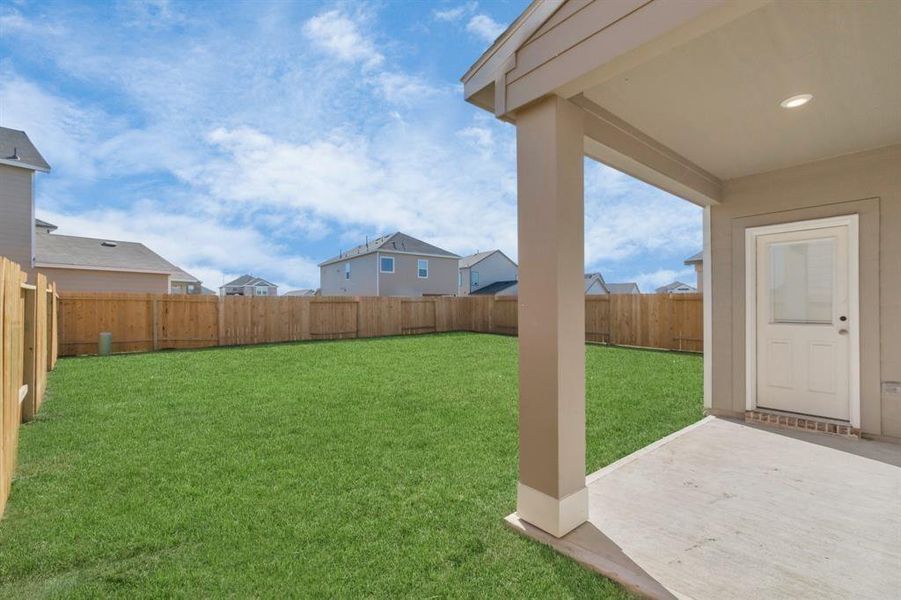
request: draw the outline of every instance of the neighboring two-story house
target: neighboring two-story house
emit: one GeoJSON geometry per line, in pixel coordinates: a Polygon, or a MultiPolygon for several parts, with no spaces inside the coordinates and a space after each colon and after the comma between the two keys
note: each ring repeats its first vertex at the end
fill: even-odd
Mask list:
{"type": "Polygon", "coordinates": [[[432,296],[454,296],[457,291],[458,255],[400,232],[396,232],[367,242],[320,263],[320,295],[325,296],[394,296],[409,297],[432,296]]]}
{"type": "Polygon", "coordinates": [[[605,295],[611,293],[601,273],[596,272],[594,273],[587,273],[584,275],[585,293],[587,295],[605,295]]]}
{"type": "Polygon", "coordinates": [[[518,279],[518,265],[508,257],[501,250],[491,250],[460,258],[458,266],[457,295],[464,296],[475,293],[494,294],[515,285],[518,279]]]}
{"type": "Polygon", "coordinates": [[[703,291],[703,251],[700,251],[684,261],[685,266],[691,266],[695,269],[696,275],[696,286],[698,291],[703,291]]]}
{"type": "Polygon", "coordinates": [[[32,280],[36,271],[45,274],[62,291],[90,291],[158,293],[201,293],[201,282],[140,243],[54,234],[56,226],[36,218],[33,193],[35,172],[50,172],[50,167],[24,131],[0,127],[0,254],[18,263],[32,280]]]}
{"type": "Polygon", "coordinates": [[[262,278],[254,276],[250,274],[245,274],[232,281],[225,284],[219,288],[220,292],[220,296],[277,296],[277,285],[270,282],[262,278]]]}
{"type": "Polygon", "coordinates": [[[22,269],[31,275],[34,267],[34,231],[35,225],[33,195],[35,172],[50,173],[50,167],[29,139],[25,132],[6,128],[0,127],[0,255],[18,263],[22,269]]]}

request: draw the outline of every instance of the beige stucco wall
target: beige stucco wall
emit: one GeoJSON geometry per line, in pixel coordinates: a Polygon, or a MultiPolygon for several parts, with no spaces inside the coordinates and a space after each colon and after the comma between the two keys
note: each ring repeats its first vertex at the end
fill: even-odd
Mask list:
{"type": "Polygon", "coordinates": [[[109,271],[72,269],[63,269],[39,267],[37,271],[45,274],[49,279],[57,284],[59,291],[119,292],[162,293],[168,293],[169,288],[168,275],[109,271]]]}
{"type": "Polygon", "coordinates": [[[375,254],[368,254],[320,267],[320,287],[322,296],[377,296],[377,263],[375,254]],[[351,279],[345,279],[345,265],[348,261],[351,265],[351,279]]]}
{"type": "Polygon", "coordinates": [[[17,263],[27,272],[31,267],[33,249],[32,245],[33,227],[33,172],[29,170],[0,164],[0,255],[17,263]]]}
{"type": "Polygon", "coordinates": [[[440,257],[384,252],[379,252],[379,256],[393,256],[395,260],[395,273],[379,273],[379,296],[390,296],[415,297],[423,295],[455,295],[457,290],[458,268],[458,259],[451,257],[440,257]],[[425,259],[429,261],[429,277],[424,279],[419,278],[417,274],[417,259],[425,259]]]}
{"type": "Polygon", "coordinates": [[[711,209],[711,266],[713,303],[712,396],[714,412],[738,414],[745,408],[745,229],[749,227],[850,214],[859,214],[861,385],[861,428],[865,433],[901,438],[901,395],[882,393],[882,381],[901,381],[901,145],[725,182],[723,202],[711,209]]]}
{"type": "Polygon", "coordinates": [[[503,254],[497,252],[480,261],[469,268],[459,269],[462,276],[462,284],[458,288],[458,295],[467,295],[492,283],[500,281],[511,281],[517,279],[517,266],[503,254]],[[470,286],[472,270],[479,273],[479,285],[474,287],[470,286]]]}

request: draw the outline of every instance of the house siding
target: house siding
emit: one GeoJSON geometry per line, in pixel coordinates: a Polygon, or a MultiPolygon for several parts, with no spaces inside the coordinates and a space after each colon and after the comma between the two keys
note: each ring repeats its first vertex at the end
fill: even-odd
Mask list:
{"type": "Polygon", "coordinates": [[[39,267],[37,271],[44,274],[51,281],[55,282],[60,291],[110,292],[127,292],[164,294],[169,292],[169,275],[157,274],[79,269],[63,269],[39,267]]]}
{"type": "Polygon", "coordinates": [[[34,224],[33,219],[33,172],[29,170],[0,164],[0,255],[18,263],[26,272],[32,269],[34,224]]]}
{"type": "Polygon", "coordinates": [[[376,254],[368,254],[325,265],[320,267],[320,287],[322,296],[378,296],[377,269],[377,263],[376,254]],[[351,279],[345,279],[345,263],[351,263],[351,279]]]}
{"type": "Polygon", "coordinates": [[[379,252],[379,256],[393,256],[395,260],[395,273],[380,273],[379,278],[379,295],[384,296],[418,297],[424,295],[455,295],[457,291],[458,265],[458,257],[443,257],[425,256],[384,252],[379,252]],[[426,280],[419,278],[417,274],[417,259],[425,259],[429,261],[429,276],[426,280]]]}
{"type": "Polygon", "coordinates": [[[901,235],[901,145],[724,182],[723,202],[711,208],[711,253],[713,340],[708,355],[712,361],[712,401],[714,411],[739,415],[745,410],[745,297],[745,229],[751,227],[853,214],[859,217],[861,430],[867,434],[901,438],[901,395],[883,392],[882,382],[901,381],[901,235]]]}
{"type": "Polygon", "coordinates": [[[467,295],[490,284],[500,281],[512,281],[517,280],[518,274],[517,266],[503,254],[496,252],[468,268],[460,269],[462,276],[462,283],[458,290],[458,295],[467,295]],[[470,285],[472,271],[477,271],[479,275],[479,284],[476,288],[470,285]]]}

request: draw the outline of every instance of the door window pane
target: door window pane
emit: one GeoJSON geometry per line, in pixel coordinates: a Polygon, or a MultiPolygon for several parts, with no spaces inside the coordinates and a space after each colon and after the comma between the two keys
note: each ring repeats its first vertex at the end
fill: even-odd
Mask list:
{"type": "Polygon", "coordinates": [[[771,317],[773,323],[831,323],[833,319],[834,240],[816,240],[769,245],[771,317]]]}

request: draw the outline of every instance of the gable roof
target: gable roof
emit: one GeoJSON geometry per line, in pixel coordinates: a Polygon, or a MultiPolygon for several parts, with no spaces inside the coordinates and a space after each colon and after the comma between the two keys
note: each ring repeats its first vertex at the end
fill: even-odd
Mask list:
{"type": "Polygon", "coordinates": [[[220,288],[229,287],[258,286],[263,286],[276,287],[278,286],[262,278],[254,276],[250,274],[245,274],[228,283],[223,284],[220,288]]]}
{"type": "Polygon", "coordinates": [[[470,295],[494,295],[511,287],[517,284],[517,281],[500,281],[498,282],[494,282],[477,290],[472,291],[470,295]]]}
{"type": "Polygon", "coordinates": [[[703,250],[684,260],[685,265],[697,264],[703,262],[703,250]]]}
{"type": "Polygon", "coordinates": [[[633,282],[625,282],[621,283],[605,283],[611,294],[621,294],[640,293],[640,289],[637,283],[633,282]]]}
{"type": "Polygon", "coordinates": [[[200,283],[200,280],[178,267],[173,265],[174,269],[170,276],[170,280],[174,282],[200,283]]]}
{"type": "Polygon", "coordinates": [[[683,287],[689,288],[692,290],[697,290],[693,286],[677,280],[663,286],[659,287],[655,290],[658,293],[665,293],[678,288],[683,287]]]}
{"type": "Polygon", "coordinates": [[[153,273],[170,275],[174,281],[200,283],[200,281],[140,243],[46,233],[34,236],[36,266],[55,268],[74,268],[153,273]]]}
{"type": "Polygon", "coordinates": [[[462,269],[465,268],[469,268],[496,253],[498,253],[515,266],[519,266],[515,262],[498,249],[490,250],[491,251],[480,252],[464,257],[459,260],[458,267],[462,269]]]}
{"type": "Polygon", "coordinates": [[[611,293],[607,285],[602,276],[598,271],[594,273],[588,273],[584,274],[584,279],[585,293],[589,290],[595,282],[599,282],[606,293],[611,293]]]}
{"type": "Polygon", "coordinates": [[[35,227],[38,228],[45,229],[49,231],[54,231],[59,228],[55,225],[40,219],[35,218],[35,227]]]}
{"type": "Polygon", "coordinates": [[[373,240],[355,247],[336,256],[319,263],[319,267],[380,251],[437,256],[452,258],[460,258],[455,254],[401,232],[395,233],[381,236],[373,240]]]}
{"type": "Polygon", "coordinates": [[[0,164],[20,167],[35,171],[49,172],[51,168],[31,141],[24,131],[0,127],[0,164]]]}
{"type": "Polygon", "coordinates": [[[316,296],[316,289],[299,289],[297,290],[293,290],[286,292],[283,296],[316,296]]]}
{"type": "Polygon", "coordinates": [[[563,3],[558,0],[554,2],[545,2],[545,0],[533,0],[526,8],[494,41],[480,56],[460,79],[466,84],[484,66],[489,63],[493,66],[498,66],[506,61],[512,53],[540,27],[563,3]]]}

